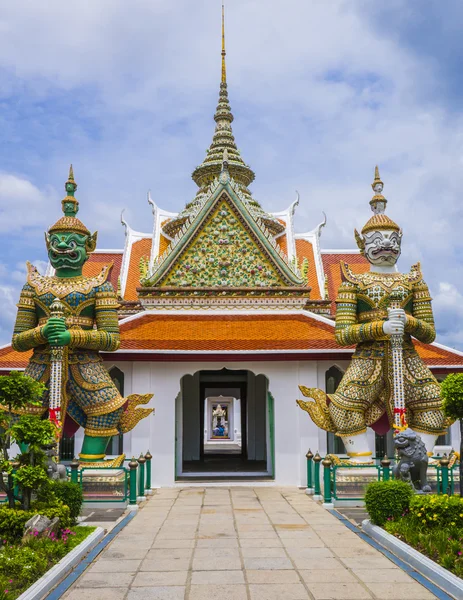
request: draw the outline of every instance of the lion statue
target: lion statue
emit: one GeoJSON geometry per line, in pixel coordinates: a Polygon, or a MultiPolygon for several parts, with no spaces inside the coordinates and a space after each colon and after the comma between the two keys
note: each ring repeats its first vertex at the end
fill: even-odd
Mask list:
{"type": "Polygon", "coordinates": [[[409,483],[414,490],[420,494],[431,492],[431,488],[427,481],[428,458],[425,445],[418,434],[409,428],[396,434],[394,440],[394,444],[398,454],[399,460],[393,470],[395,479],[399,479],[409,483]]]}

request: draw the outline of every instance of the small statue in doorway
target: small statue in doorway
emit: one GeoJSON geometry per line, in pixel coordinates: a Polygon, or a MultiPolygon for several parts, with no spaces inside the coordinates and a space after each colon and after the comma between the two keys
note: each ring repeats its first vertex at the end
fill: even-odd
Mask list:
{"type": "Polygon", "coordinates": [[[427,481],[428,457],[425,446],[419,435],[415,432],[408,428],[398,433],[394,439],[394,444],[400,461],[394,466],[394,475],[395,479],[400,479],[410,484],[416,493],[421,494],[431,492],[431,488],[427,481]]]}

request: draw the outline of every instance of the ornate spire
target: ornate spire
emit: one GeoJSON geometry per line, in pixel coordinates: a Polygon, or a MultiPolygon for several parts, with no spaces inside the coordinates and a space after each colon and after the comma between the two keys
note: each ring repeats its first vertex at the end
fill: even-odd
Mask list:
{"type": "Polygon", "coordinates": [[[224,6],[222,2],[222,39],[221,62],[221,79],[218,105],[214,117],[216,126],[212,142],[201,165],[196,168],[191,176],[200,188],[210,184],[220,174],[221,170],[224,150],[228,149],[230,174],[236,181],[246,187],[254,180],[255,176],[249,166],[245,164],[236,145],[231,125],[234,119],[229,102],[226,77],[225,25],[224,6]]]}
{"type": "Polygon", "coordinates": [[[209,185],[221,176],[224,159],[224,152],[226,151],[229,178],[234,180],[243,196],[245,202],[255,218],[260,218],[269,230],[271,234],[276,235],[284,231],[284,226],[276,219],[264,211],[257,201],[253,199],[248,187],[255,178],[255,174],[247,164],[242,159],[234,138],[231,125],[234,119],[229,102],[226,77],[224,5],[222,1],[222,39],[221,62],[221,80],[218,105],[214,117],[216,124],[212,142],[203,161],[192,173],[192,177],[199,189],[194,200],[188,204],[178,217],[170,220],[163,226],[163,230],[166,235],[173,238],[185,222],[203,201],[206,196],[209,185]]]}
{"type": "Polygon", "coordinates": [[[77,184],[74,179],[72,163],[69,170],[68,178],[65,184],[66,196],[62,201],[62,210],[64,214],[56,223],[49,228],[48,233],[54,233],[62,231],[66,232],[70,232],[70,231],[85,235],[90,236],[90,232],[87,228],[76,216],[79,209],[79,203],[74,196],[75,191],[77,188],[77,184]]]}
{"type": "Polygon", "coordinates": [[[68,178],[65,184],[66,197],[62,201],[62,207],[63,213],[67,216],[71,217],[75,217],[79,209],[79,202],[75,199],[74,195],[76,190],[78,186],[74,179],[74,176],[72,164],[71,164],[69,169],[69,173],[68,178]]]}
{"type": "MultiPolygon", "coordinates": [[[[385,210],[387,203],[387,199],[382,194],[384,184],[380,178],[378,166],[376,166],[374,180],[371,186],[375,193],[369,203],[374,214],[365,225],[362,230],[362,235],[370,231],[383,229],[400,231],[400,227],[385,214],[385,210]]],[[[356,239],[358,234],[357,232],[356,232],[356,239]]]]}
{"type": "Polygon", "coordinates": [[[224,14],[224,4],[222,1],[222,57],[222,76],[221,81],[222,83],[226,83],[226,63],[225,59],[226,55],[225,44],[225,26],[224,21],[225,23],[224,14]]]}

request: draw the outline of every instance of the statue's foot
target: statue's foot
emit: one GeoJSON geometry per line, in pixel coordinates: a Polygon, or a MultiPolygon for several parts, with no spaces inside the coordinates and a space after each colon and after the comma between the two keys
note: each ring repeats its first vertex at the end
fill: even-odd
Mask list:
{"type": "Polygon", "coordinates": [[[122,466],[125,459],[125,453],[112,459],[100,461],[79,461],[80,468],[118,468],[122,466]]]}

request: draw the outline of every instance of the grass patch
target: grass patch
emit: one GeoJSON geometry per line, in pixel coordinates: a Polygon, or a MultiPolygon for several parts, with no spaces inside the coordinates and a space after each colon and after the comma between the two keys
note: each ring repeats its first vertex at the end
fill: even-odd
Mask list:
{"type": "Polygon", "coordinates": [[[61,538],[55,539],[46,538],[40,539],[31,539],[28,543],[23,545],[6,543],[0,549],[0,600],[14,600],[33,584],[66,555],[83,541],[94,531],[96,527],[76,527],[71,531],[63,530],[61,538]]]}
{"type": "Polygon", "coordinates": [[[396,521],[389,521],[385,524],[384,528],[390,533],[425,555],[443,567],[461,578],[463,577],[463,529],[453,526],[429,529],[427,526],[418,527],[414,521],[406,516],[396,521]]]}

